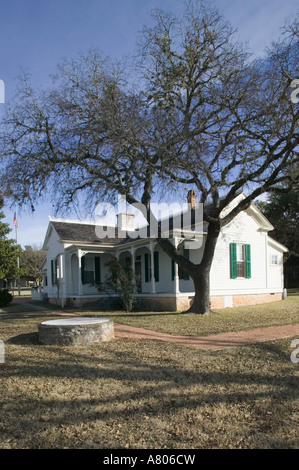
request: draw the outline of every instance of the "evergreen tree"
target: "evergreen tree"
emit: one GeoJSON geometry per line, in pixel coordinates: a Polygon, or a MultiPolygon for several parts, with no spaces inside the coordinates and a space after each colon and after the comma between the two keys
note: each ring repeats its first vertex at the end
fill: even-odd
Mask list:
{"type": "MultiPolygon", "coordinates": [[[[17,267],[17,259],[22,255],[22,249],[20,245],[17,245],[15,240],[7,238],[11,230],[7,223],[2,222],[5,216],[1,210],[0,215],[0,280],[7,279],[13,279],[25,274],[26,271],[17,267]]],[[[0,200],[0,207],[2,207],[3,203],[2,204],[0,200]]]]}

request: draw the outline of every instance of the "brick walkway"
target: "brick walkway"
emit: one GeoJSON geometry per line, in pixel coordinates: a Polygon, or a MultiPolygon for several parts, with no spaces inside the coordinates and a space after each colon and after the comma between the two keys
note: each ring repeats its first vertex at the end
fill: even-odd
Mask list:
{"type": "MultiPolygon", "coordinates": [[[[143,339],[155,340],[174,343],[192,347],[202,350],[217,350],[251,344],[298,336],[299,338],[299,323],[287,325],[266,327],[267,328],[257,328],[244,331],[223,333],[206,336],[187,336],[173,335],[115,323],[114,326],[116,338],[143,339]]],[[[38,310],[50,312],[51,309],[35,305],[30,303],[30,299],[23,300],[14,298],[14,303],[25,303],[33,307],[38,310]]],[[[62,310],[58,311],[52,310],[53,314],[64,316],[79,316],[73,313],[67,313],[62,310]]]]}
{"type": "Polygon", "coordinates": [[[175,343],[203,350],[217,350],[249,344],[274,340],[278,339],[289,338],[299,335],[299,324],[295,324],[252,329],[245,331],[224,333],[207,336],[180,336],[151,331],[145,329],[116,324],[114,325],[116,338],[145,339],[149,339],[175,343]]]}

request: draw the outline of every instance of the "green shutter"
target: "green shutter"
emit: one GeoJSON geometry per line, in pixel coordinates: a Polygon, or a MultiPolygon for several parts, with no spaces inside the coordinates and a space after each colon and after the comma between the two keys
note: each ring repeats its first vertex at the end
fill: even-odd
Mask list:
{"type": "Polygon", "coordinates": [[[84,255],[81,259],[81,278],[82,284],[85,284],[85,278],[84,274],[85,264],[85,260],[84,255]]]}
{"type": "Polygon", "coordinates": [[[175,263],[173,259],[171,260],[172,266],[172,282],[174,280],[175,272],[175,263]]]}
{"type": "Polygon", "coordinates": [[[55,282],[53,281],[55,281],[54,274],[54,260],[51,260],[51,281],[53,286],[55,282]]]}
{"type": "Polygon", "coordinates": [[[101,279],[100,272],[100,257],[95,257],[95,281],[96,283],[100,283],[101,279]]]}
{"type": "Polygon", "coordinates": [[[159,253],[160,252],[156,251],[154,253],[154,277],[156,282],[159,282],[159,253]]]}
{"type": "MultiPolygon", "coordinates": [[[[186,257],[189,261],[189,249],[184,249],[183,253],[184,257],[186,257]]],[[[189,280],[190,276],[189,275],[186,271],[183,271],[183,279],[185,280],[189,280]]]]}
{"type": "Polygon", "coordinates": [[[57,276],[58,264],[58,260],[56,257],[55,261],[54,276],[54,280],[56,285],[57,283],[58,278],[57,276]]]}
{"type": "Polygon", "coordinates": [[[230,246],[230,260],[231,274],[231,278],[233,279],[237,278],[237,252],[236,243],[231,243],[230,246]]]}
{"type": "Polygon", "coordinates": [[[245,245],[245,249],[246,259],[245,257],[246,263],[246,278],[251,278],[251,248],[250,244],[246,244],[248,245],[245,245]]]}
{"type": "Polygon", "coordinates": [[[149,282],[149,257],[148,253],[145,253],[144,257],[145,265],[145,282],[149,282]]]}

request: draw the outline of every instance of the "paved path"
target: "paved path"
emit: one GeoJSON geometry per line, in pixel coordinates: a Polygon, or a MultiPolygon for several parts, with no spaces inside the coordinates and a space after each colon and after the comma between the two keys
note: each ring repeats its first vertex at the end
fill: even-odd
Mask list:
{"type": "MultiPolygon", "coordinates": [[[[202,350],[218,350],[231,347],[235,347],[254,343],[270,341],[278,339],[289,338],[299,335],[299,323],[287,325],[266,327],[267,328],[257,328],[244,331],[223,333],[206,336],[189,336],[173,335],[115,323],[114,326],[116,338],[141,339],[148,339],[174,343],[192,347],[202,350]]],[[[52,310],[49,308],[40,306],[30,303],[30,299],[18,299],[14,298],[14,303],[25,303],[37,310],[51,312],[60,316],[81,316],[74,313],[68,313],[62,310],[52,310]]]]}
{"type": "Polygon", "coordinates": [[[54,313],[58,315],[69,316],[79,316],[74,313],[70,313],[66,312],[63,310],[54,310],[48,307],[46,307],[32,303],[31,302],[31,298],[23,298],[19,299],[18,297],[14,297],[12,304],[24,304],[35,310],[43,312],[49,312],[54,313]]]}

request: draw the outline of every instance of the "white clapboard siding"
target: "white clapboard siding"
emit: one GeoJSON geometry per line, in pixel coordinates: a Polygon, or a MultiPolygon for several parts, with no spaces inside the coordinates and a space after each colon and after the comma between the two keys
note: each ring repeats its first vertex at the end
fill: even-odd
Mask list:
{"type": "Polygon", "coordinates": [[[269,244],[268,249],[268,254],[267,277],[267,283],[269,289],[283,288],[283,253],[275,248],[269,244]]]}
{"type": "Polygon", "coordinates": [[[260,230],[260,225],[249,215],[245,212],[242,212],[229,224],[223,228],[219,237],[216,247],[215,254],[211,270],[211,293],[215,295],[219,294],[224,291],[231,293],[235,293],[255,290],[258,292],[262,289],[266,289],[266,233],[260,230]],[[230,243],[237,243],[250,244],[251,248],[251,279],[242,278],[231,279],[230,274],[230,243]]]}
{"type": "Polygon", "coordinates": [[[63,247],[60,241],[60,239],[56,231],[51,226],[48,235],[47,252],[46,265],[48,282],[48,286],[44,287],[44,292],[48,294],[48,297],[56,297],[57,293],[57,286],[52,286],[51,265],[51,260],[55,260],[56,257],[63,251],[63,247]]]}

